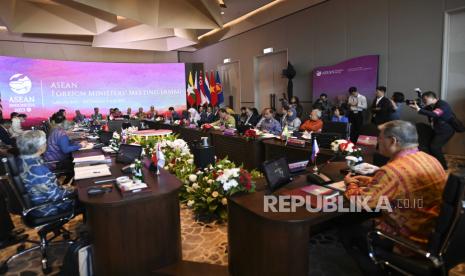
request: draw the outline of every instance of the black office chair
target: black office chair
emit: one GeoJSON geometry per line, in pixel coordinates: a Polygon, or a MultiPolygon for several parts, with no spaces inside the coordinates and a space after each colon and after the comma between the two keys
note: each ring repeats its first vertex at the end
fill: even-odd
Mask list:
{"type": "Polygon", "coordinates": [[[456,265],[465,261],[465,199],[464,195],[465,185],[465,169],[450,175],[446,184],[442,197],[443,201],[435,229],[429,240],[426,250],[421,249],[413,243],[400,238],[391,236],[380,231],[375,231],[368,234],[368,240],[369,254],[372,260],[384,270],[391,271],[405,275],[447,275],[448,271],[456,265]],[[378,247],[373,243],[380,237],[387,239],[397,245],[408,249],[418,254],[421,259],[402,256],[378,247]]]}
{"type": "Polygon", "coordinates": [[[8,264],[14,259],[29,252],[40,249],[42,256],[41,262],[43,272],[48,273],[52,271],[49,265],[46,251],[50,243],[59,236],[63,236],[64,241],[58,243],[73,243],[70,239],[70,232],[62,227],[75,216],[75,200],[70,198],[65,198],[55,201],[33,206],[29,196],[19,175],[20,171],[16,164],[16,158],[10,155],[1,159],[2,165],[5,169],[9,178],[9,184],[14,192],[16,199],[20,202],[22,209],[21,215],[23,223],[27,227],[37,229],[40,241],[27,240],[27,242],[37,245],[30,248],[22,250],[14,255],[9,257],[0,267],[0,274],[6,273],[8,270],[8,264]],[[69,211],[65,211],[56,215],[44,217],[36,217],[31,214],[31,212],[42,207],[68,202],[72,204],[73,208],[69,211]],[[47,239],[47,233],[53,233],[53,236],[49,239],[47,239]]]}

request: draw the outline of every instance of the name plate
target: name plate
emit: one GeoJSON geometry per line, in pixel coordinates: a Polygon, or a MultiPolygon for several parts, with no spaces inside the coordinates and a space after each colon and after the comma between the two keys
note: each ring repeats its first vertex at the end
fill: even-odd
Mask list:
{"type": "Polygon", "coordinates": [[[236,135],[236,129],[225,129],[223,133],[223,134],[228,136],[232,136],[236,135]]]}
{"type": "Polygon", "coordinates": [[[298,147],[303,147],[301,148],[305,147],[306,143],[305,140],[298,139],[294,138],[289,138],[287,141],[287,145],[298,147]]]}

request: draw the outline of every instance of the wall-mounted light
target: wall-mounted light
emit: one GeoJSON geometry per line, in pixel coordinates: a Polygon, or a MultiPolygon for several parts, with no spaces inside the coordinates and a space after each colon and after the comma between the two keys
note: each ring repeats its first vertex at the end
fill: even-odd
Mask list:
{"type": "Polygon", "coordinates": [[[271,47],[263,49],[263,54],[266,54],[273,53],[274,49],[271,47]]]}
{"type": "Polygon", "coordinates": [[[225,58],[223,61],[224,64],[232,62],[231,61],[231,59],[229,58],[225,58]]]}
{"type": "Polygon", "coordinates": [[[7,27],[5,26],[0,26],[0,31],[6,31],[7,29],[7,27]]]}
{"type": "Polygon", "coordinates": [[[226,13],[223,11],[221,11],[220,14],[223,15],[226,13]]]}

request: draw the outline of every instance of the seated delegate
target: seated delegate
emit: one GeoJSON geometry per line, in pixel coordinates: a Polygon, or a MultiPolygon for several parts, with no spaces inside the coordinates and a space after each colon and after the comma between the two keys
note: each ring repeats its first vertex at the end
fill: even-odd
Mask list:
{"type": "Polygon", "coordinates": [[[211,124],[213,126],[219,126],[221,125],[226,127],[227,128],[234,128],[236,127],[236,123],[235,118],[226,111],[226,109],[222,108],[220,108],[218,112],[219,120],[216,121],[211,124]]]}
{"type": "Polygon", "coordinates": [[[255,127],[259,121],[260,120],[260,116],[256,108],[252,108],[248,107],[246,109],[246,114],[247,116],[245,120],[243,125],[246,126],[250,126],[255,127]]]}
{"type": "Polygon", "coordinates": [[[201,120],[201,124],[210,123],[214,122],[214,120],[215,116],[213,112],[213,108],[210,106],[209,106],[205,109],[207,110],[202,110],[200,113],[201,120]]]}
{"type": "Polygon", "coordinates": [[[257,125],[257,129],[266,133],[270,133],[276,135],[280,135],[282,131],[282,129],[280,124],[274,117],[274,111],[270,108],[266,108],[263,114],[263,118],[259,121],[257,125]]]}
{"type": "Polygon", "coordinates": [[[349,121],[345,114],[344,110],[340,107],[335,106],[335,107],[332,108],[333,115],[331,119],[332,122],[339,122],[348,123],[349,121]]]}
{"type": "MultiPolygon", "coordinates": [[[[436,158],[418,150],[418,134],[415,126],[410,122],[395,120],[379,126],[380,132],[378,139],[380,153],[387,157],[391,158],[389,162],[378,170],[373,177],[347,175],[344,180],[347,186],[346,195],[349,197],[353,195],[369,197],[367,203],[369,207],[375,208],[380,198],[384,197],[393,205],[392,212],[382,210],[381,216],[375,220],[375,227],[383,232],[411,240],[421,247],[425,247],[432,232],[438,215],[443,191],[446,181],[446,173],[436,158]],[[409,206],[396,206],[399,202],[403,203],[408,202],[409,206]],[[414,203],[420,199],[422,200],[422,206],[414,203]]],[[[341,233],[344,245],[351,255],[354,246],[360,248],[366,248],[366,236],[360,233],[366,233],[372,229],[358,225],[349,229],[342,229],[341,233]]],[[[368,258],[367,252],[362,252],[361,256],[368,258]]],[[[409,255],[409,252],[404,252],[398,248],[393,249],[409,255]]],[[[368,272],[370,267],[360,267],[368,272]]],[[[362,265],[364,260],[359,260],[362,265]]]]}
{"type": "Polygon", "coordinates": [[[196,124],[196,126],[201,119],[200,115],[196,109],[194,108],[189,108],[188,111],[188,121],[193,124],[196,124]]]}
{"type": "MultiPolygon", "coordinates": [[[[55,201],[71,196],[74,192],[73,190],[58,186],[57,180],[54,174],[50,172],[49,168],[45,166],[40,156],[45,152],[47,145],[46,136],[44,132],[39,130],[25,131],[19,138],[18,136],[17,144],[20,154],[18,162],[20,173],[20,177],[24,184],[26,190],[34,206],[40,205],[51,201],[55,201]]],[[[39,217],[52,216],[72,208],[72,204],[68,202],[45,206],[31,212],[31,215],[39,217]]]]}
{"type": "Polygon", "coordinates": [[[306,120],[300,127],[301,132],[302,131],[315,132],[319,132],[322,130],[323,126],[323,121],[319,118],[321,118],[321,111],[318,109],[313,109],[310,115],[310,119],[306,120]]]}
{"type": "Polygon", "coordinates": [[[49,168],[72,168],[72,163],[70,153],[79,149],[86,146],[87,142],[85,141],[78,143],[71,142],[66,132],[64,125],[66,120],[62,114],[57,113],[52,116],[51,120],[54,122],[54,126],[51,131],[48,138],[47,143],[47,149],[44,155],[44,159],[49,162],[53,161],[58,163],[51,164],[49,168]]]}
{"type": "Polygon", "coordinates": [[[293,107],[289,106],[285,106],[283,107],[284,115],[282,119],[282,123],[283,129],[286,125],[287,126],[289,131],[293,132],[294,131],[298,131],[301,124],[301,120],[297,117],[297,113],[295,109],[293,107]]]}

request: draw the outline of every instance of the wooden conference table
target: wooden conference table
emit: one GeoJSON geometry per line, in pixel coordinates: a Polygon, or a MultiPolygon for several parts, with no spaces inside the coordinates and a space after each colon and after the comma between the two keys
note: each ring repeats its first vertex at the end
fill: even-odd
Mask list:
{"type": "MultiPolygon", "coordinates": [[[[243,164],[247,170],[257,169],[261,170],[262,164],[265,160],[269,160],[286,157],[289,163],[311,159],[312,147],[308,142],[304,148],[296,147],[289,145],[285,145],[283,141],[275,139],[253,140],[248,140],[242,136],[236,135],[232,136],[228,135],[224,135],[222,131],[216,130],[203,131],[197,128],[191,128],[150,121],[144,121],[149,128],[156,129],[170,129],[188,143],[192,143],[201,140],[201,137],[208,137],[215,150],[215,155],[219,158],[227,157],[232,161],[238,165],[243,164]]],[[[321,164],[330,159],[335,154],[329,149],[320,148],[320,152],[317,159],[317,163],[321,164]]]]}
{"type": "MultiPolygon", "coordinates": [[[[110,166],[111,176],[81,180],[76,181],[79,199],[85,206],[87,215],[86,219],[90,230],[94,252],[96,275],[149,275],[151,271],[173,264],[181,260],[180,208],[179,206],[178,191],[182,184],[176,177],[162,169],[159,176],[143,168],[145,181],[149,187],[149,191],[123,197],[114,184],[110,192],[97,196],[88,196],[87,189],[91,186],[97,186],[94,181],[104,179],[114,179],[124,174],[120,171],[123,165],[114,162],[113,158],[110,166]]],[[[77,152],[73,155],[80,157],[94,155],[102,153],[100,149],[77,152]]]]}
{"type": "MultiPolygon", "coordinates": [[[[229,270],[230,274],[243,276],[252,275],[265,275],[269,276],[290,275],[301,276],[308,275],[309,267],[309,244],[311,235],[320,231],[327,225],[335,223],[345,213],[337,213],[309,212],[303,207],[298,207],[295,212],[264,212],[264,197],[267,193],[262,180],[257,184],[258,188],[255,193],[230,197],[228,201],[228,218],[229,270]]],[[[328,165],[321,171],[335,180],[342,180],[342,176],[339,171],[347,166],[344,162],[335,162],[328,165]]],[[[285,193],[285,191],[309,184],[306,179],[306,175],[301,175],[296,177],[292,183],[274,193],[285,193]]]]}

